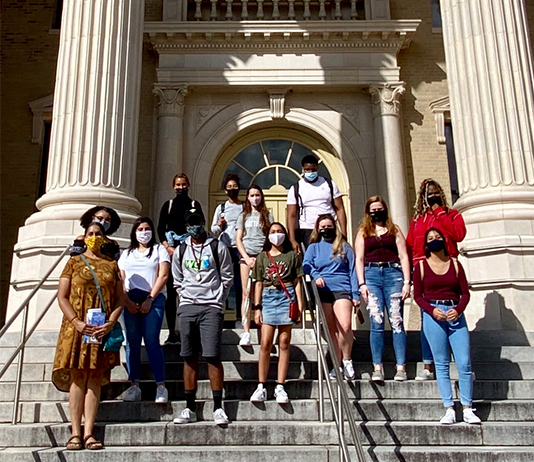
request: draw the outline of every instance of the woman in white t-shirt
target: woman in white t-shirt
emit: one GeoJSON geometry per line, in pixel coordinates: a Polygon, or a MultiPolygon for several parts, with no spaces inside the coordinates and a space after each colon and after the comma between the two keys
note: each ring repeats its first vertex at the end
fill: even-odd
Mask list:
{"type": "MultiPolygon", "coordinates": [[[[236,246],[241,256],[240,265],[243,298],[242,305],[244,308],[247,295],[247,287],[249,279],[249,274],[255,264],[257,255],[262,251],[269,228],[274,219],[265,204],[264,195],[262,189],[258,185],[254,184],[248,188],[243,212],[239,216],[236,223],[236,246]]],[[[243,324],[244,332],[241,333],[239,345],[244,346],[251,346],[250,325],[250,310],[247,322],[243,324]]],[[[250,300],[254,300],[253,295],[253,286],[252,284],[249,295],[250,300]]]]}
{"type": "Polygon", "coordinates": [[[170,265],[170,258],[166,249],[160,244],[156,243],[153,221],[147,217],[140,217],[134,223],[130,234],[131,244],[121,255],[118,264],[127,294],[126,307],[124,311],[124,320],[127,342],[126,353],[129,376],[132,385],[124,394],[123,401],[141,401],[141,391],[139,384],[141,369],[141,342],[143,338],[157,386],[155,403],[168,403],[168,392],[165,386],[165,367],[163,351],[159,341],[160,332],[165,311],[166,287],[170,265]]]}

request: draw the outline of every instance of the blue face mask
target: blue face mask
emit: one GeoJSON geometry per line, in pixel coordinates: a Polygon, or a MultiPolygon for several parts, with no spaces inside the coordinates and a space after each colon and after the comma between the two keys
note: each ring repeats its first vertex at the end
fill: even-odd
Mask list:
{"type": "Polygon", "coordinates": [[[305,172],[304,174],[304,178],[308,181],[312,182],[316,180],[318,176],[318,173],[316,172],[305,172]]]}
{"type": "Polygon", "coordinates": [[[197,239],[203,235],[204,231],[204,226],[202,225],[195,225],[191,226],[187,226],[186,229],[187,233],[193,238],[197,239]]]}

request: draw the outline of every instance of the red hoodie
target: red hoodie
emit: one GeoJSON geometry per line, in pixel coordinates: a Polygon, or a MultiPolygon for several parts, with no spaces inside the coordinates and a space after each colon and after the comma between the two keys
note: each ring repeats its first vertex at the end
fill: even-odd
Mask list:
{"type": "Polygon", "coordinates": [[[466,233],[466,227],[462,216],[456,209],[449,209],[448,213],[441,207],[437,207],[434,211],[430,210],[422,216],[417,219],[412,219],[406,240],[409,246],[411,252],[413,265],[425,258],[424,247],[424,238],[428,229],[435,228],[441,231],[444,235],[446,242],[446,248],[450,257],[457,257],[459,253],[457,243],[462,241],[465,237],[466,233]]]}

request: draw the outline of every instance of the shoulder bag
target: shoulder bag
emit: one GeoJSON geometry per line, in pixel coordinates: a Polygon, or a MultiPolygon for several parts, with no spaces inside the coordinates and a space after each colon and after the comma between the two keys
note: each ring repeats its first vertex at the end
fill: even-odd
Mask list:
{"type": "Polygon", "coordinates": [[[267,252],[268,257],[273,265],[277,275],[278,279],[283,290],[286,296],[289,300],[289,317],[293,322],[297,322],[301,314],[297,302],[293,300],[286,287],[282,279],[278,270],[278,267],[275,261],[270,252],[267,252]]]}

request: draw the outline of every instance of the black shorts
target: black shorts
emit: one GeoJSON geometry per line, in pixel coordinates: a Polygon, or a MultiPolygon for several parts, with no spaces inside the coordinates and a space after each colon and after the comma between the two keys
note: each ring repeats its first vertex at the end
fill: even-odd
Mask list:
{"type": "Polygon", "coordinates": [[[181,357],[190,357],[201,353],[204,358],[221,357],[222,333],[223,329],[224,313],[222,309],[216,307],[203,305],[185,305],[178,308],[178,327],[181,338],[181,357]]]}
{"type": "Polygon", "coordinates": [[[352,294],[348,291],[337,291],[323,290],[319,290],[319,295],[321,302],[326,303],[333,303],[337,300],[344,299],[352,301],[352,294]]]}

